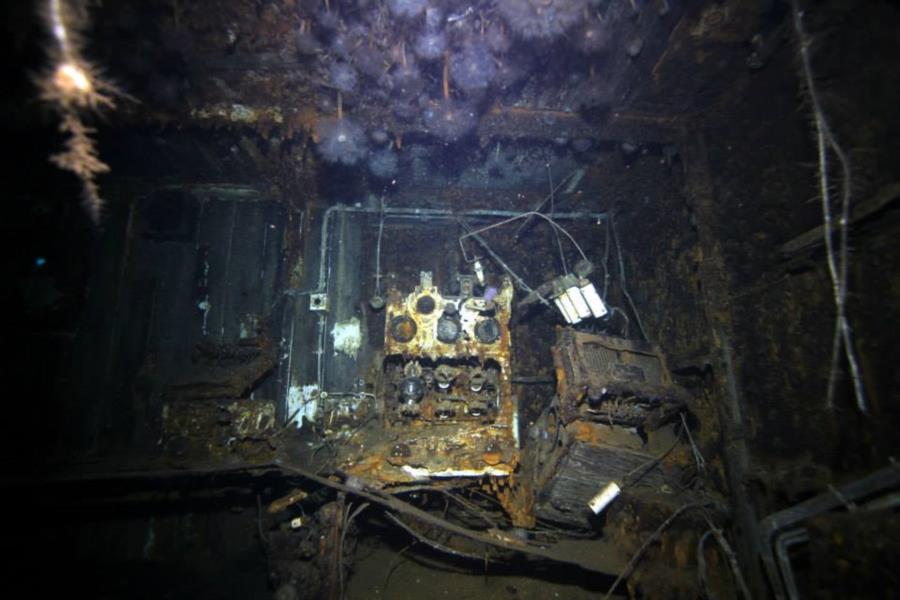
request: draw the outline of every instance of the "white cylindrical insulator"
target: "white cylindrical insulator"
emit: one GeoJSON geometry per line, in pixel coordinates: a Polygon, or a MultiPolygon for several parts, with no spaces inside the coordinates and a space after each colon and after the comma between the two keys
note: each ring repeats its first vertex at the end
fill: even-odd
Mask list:
{"type": "Polygon", "coordinates": [[[593,284],[589,282],[580,288],[582,294],[595,318],[600,318],[604,316],[609,312],[605,304],[597,292],[593,284]]]}
{"type": "Polygon", "coordinates": [[[485,276],[483,267],[482,263],[477,259],[474,263],[473,268],[479,285],[485,285],[485,276]]]}
{"type": "Polygon", "coordinates": [[[588,305],[579,288],[572,286],[566,290],[566,295],[572,303],[580,319],[590,318],[592,313],[588,305]]]}
{"type": "Polygon", "coordinates": [[[595,515],[603,511],[621,492],[621,487],[615,481],[611,481],[588,502],[588,506],[595,515]]]}
{"type": "Polygon", "coordinates": [[[569,314],[559,298],[554,298],[554,302],[560,312],[564,317],[567,323],[572,324],[572,318],[569,314]]]}
{"type": "Polygon", "coordinates": [[[568,315],[567,319],[571,324],[576,324],[582,320],[579,316],[574,306],[571,301],[565,293],[562,293],[557,299],[559,303],[560,303],[565,314],[568,315]]]}

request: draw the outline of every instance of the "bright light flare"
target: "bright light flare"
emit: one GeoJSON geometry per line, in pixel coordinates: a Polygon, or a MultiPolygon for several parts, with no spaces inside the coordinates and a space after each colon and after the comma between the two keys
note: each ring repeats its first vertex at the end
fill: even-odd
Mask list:
{"type": "Polygon", "coordinates": [[[58,65],[53,78],[54,85],[64,97],[69,97],[73,95],[79,95],[90,94],[93,90],[93,85],[87,72],[82,68],[71,62],[66,62],[58,65]]]}

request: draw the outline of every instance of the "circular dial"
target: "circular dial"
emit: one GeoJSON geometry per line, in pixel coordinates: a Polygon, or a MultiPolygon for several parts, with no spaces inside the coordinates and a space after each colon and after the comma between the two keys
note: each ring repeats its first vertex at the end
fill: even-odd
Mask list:
{"type": "Polygon", "coordinates": [[[461,325],[459,319],[445,315],[438,320],[436,334],[439,341],[447,344],[455,343],[458,339],[461,333],[461,325]]]}
{"type": "Polygon", "coordinates": [[[417,332],[417,326],[414,320],[407,315],[401,315],[395,317],[391,320],[389,329],[391,337],[396,341],[400,343],[406,343],[412,340],[415,336],[417,332]]]}
{"type": "Polygon", "coordinates": [[[491,317],[483,320],[476,324],[474,332],[477,339],[483,343],[488,344],[496,342],[500,337],[500,325],[496,318],[491,317]]]}

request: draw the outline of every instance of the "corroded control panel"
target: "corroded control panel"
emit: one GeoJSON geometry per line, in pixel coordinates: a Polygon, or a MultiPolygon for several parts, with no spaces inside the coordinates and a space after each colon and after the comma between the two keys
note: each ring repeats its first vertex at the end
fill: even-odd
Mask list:
{"type": "Polygon", "coordinates": [[[384,358],[378,394],[381,402],[386,429],[390,434],[392,442],[386,458],[401,479],[490,475],[501,476],[510,474],[518,461],[517,408],[511,393],[509,320],[514,290],[508,278],[504,278],[498,287],[487,287],[482,295],[474,295],[472,281],[462,281],[460,296],[444,296],[433,283],[431,273],[422,272],[418,287],[404,297],[398,290],[390,293],[386,307],[384,358]]]}

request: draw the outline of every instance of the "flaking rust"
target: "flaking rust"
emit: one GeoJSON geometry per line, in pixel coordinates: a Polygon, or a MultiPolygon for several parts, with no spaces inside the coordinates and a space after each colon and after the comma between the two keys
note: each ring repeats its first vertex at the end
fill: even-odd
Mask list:
{"type": "Polygon", "coordinates": [[[576,331],[572,329],[557,328],[557,345],[552,348],[561,416],[564,423],[580,420],[651,429],[655,429],[669,421],[683,409],[687,393],[673,382],[666,359],[659,346],[650,343],[576,331]]]}

